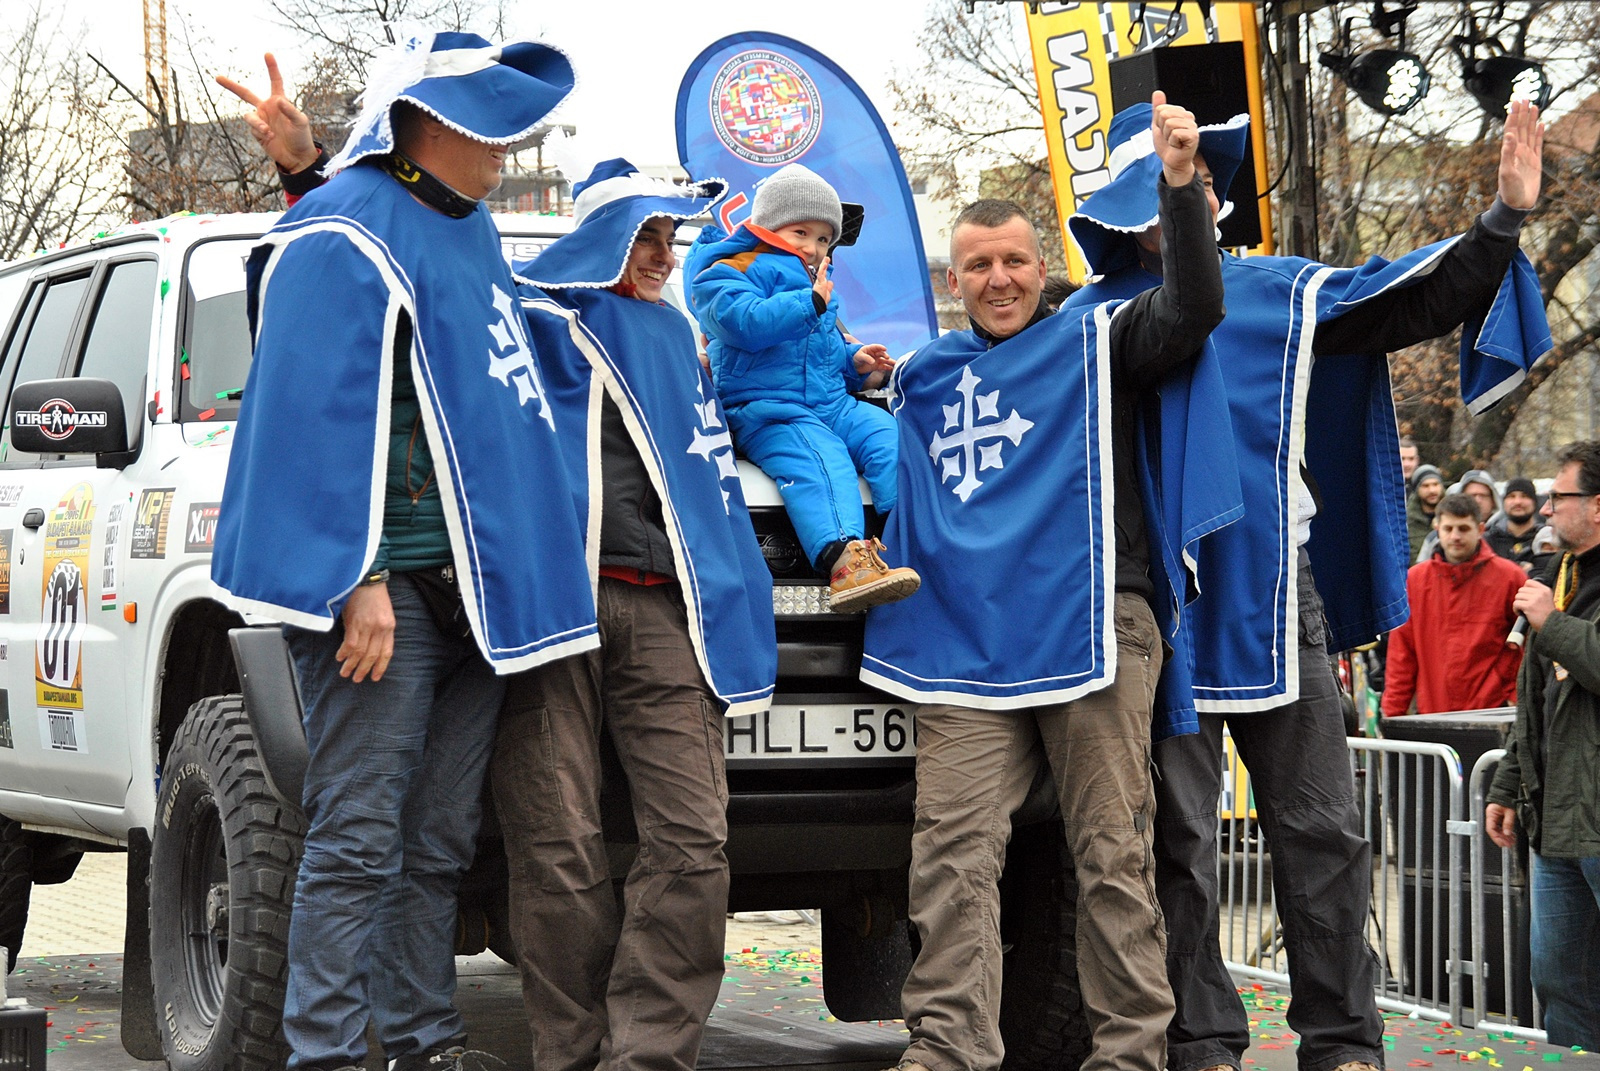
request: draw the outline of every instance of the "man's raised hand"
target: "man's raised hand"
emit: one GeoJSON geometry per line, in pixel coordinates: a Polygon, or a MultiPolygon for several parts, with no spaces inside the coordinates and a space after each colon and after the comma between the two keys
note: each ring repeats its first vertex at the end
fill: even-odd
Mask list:
{"type": "Polygon", "coordinates": [[[267,52],[265,60],[269,81],[269,95],[263,99],[241,84],[225,76],[215,77],[218,84],[255,109],[254,113],[246,113],[244,118],[261,147],[281,170],[288,173],[298,172],[314,164],[320,154],[312,138],[309,119],[285,96],[282,77],[274,56],[267,52]]]}
{"type": "Polygon", "coordinates": [[[1186,186],[1193,180],[1195,172],[1193,161],[1199,146],[1198,124],[1193,113],[1179,106],[1168,104],[1164,91],[1157,90],[1151,95],[1152,115],[1151,132],[1156,152],[1162,163],[1168,186],[1186,186]]]}
{"type": "Polygon", "coordinates": [[[1510,103],[1504,126],[1501,155],[1498,173],[1498,191],[1500,197],[1509,207],[1525,211],[1531,209],[1537,201],[1542,182],[1542,149],[1545,130],[1537,107],[1527,100],[1515,100],[1510,103]]]}

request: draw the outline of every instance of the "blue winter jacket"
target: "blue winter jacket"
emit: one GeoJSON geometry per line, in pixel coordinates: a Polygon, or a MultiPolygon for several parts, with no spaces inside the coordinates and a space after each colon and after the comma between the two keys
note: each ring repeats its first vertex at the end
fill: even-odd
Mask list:
{"type": "Polygon", "coordinates": [[[790,401],[814,410],[843,399],[849,390],[859,389],[863,378],[854,370],[853,359],[861,344],[846,342],[838,324],[838,300],[832,299],[820,317],[814,307],[811,276],[802,258],[771,233],[744,223],[730,236],[714,225],[704,227],[685,258],[691,305],[707,338],[713,381],[726,409],[757,400],[790,401]]]}

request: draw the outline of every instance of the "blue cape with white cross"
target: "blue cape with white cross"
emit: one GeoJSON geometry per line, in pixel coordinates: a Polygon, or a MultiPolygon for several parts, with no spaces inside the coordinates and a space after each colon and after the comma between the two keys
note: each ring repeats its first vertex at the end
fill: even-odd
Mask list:
{"type": "Polygon", "coordinates": [[[382,525],[396,338],[403,318],[412,322],[410,361],[462,593],[477,645],[498,672],[509,672],[597,646],[598,634],[581,530],[559,451],[556,424],[544,392],[495,227],[485,207],[456,220],[422,206],[392,178],[374,167],[356,165],[297,202],[253,252],[247,265],[248,299],[255,350],[232,449],[211,571],[237,607],[311,629],[328,630],[377,551],[382,525]]]}
{"type": "MultiPolygon", "coordinates": [[[[562,434],[578,509],[588,522],[591,568],[598,562],[601,501],[599,471],[601,401],[606,394],[615,402],[662,503],[662,515],[686,605],[690,638],[704,678],[732,717],[767,710],[775,687],[777,659],[771,576],[758,545],[740,485],[726,421],[711,384],[698,359],[692,332],[682,314],[672,306],[621,296],[606,290],[577,287],[546,292],[524,285],[521,299],[562,434]]],[[[624,249],[631,244],[631,231],[619,236],[624,249]]]]}
{"type": "MultiPolygon", "coordinates": [[[[1358,267],[1340,269],[1297,258],[1223,256],[1226,318],[1211,336],[1222,363],[1246,517],[1202,545],[1198,563],[1208,583],[1193,605],[1173,663],[1193,666],[1193,706],[1207,713],[1243,713],[1275,708],[1298,699],[1297,492],[1302,461],[1315,479],[1322,501],[1308,549],[1325,605],[1330,651],[1356,647],[1406,620],[1405,575],[1409,560],[1395,418],[1385,354],[1351,354],[1312,359],[1317,327],[1384,291],[1418,282],[1457,238],[1422,248],[1392,263],[1377,257],[1358,267]]],[[[1460,359],[1464,398],[1476,411],[1505,395],[1549,347],[1549,332],[1530,263],[1518,252],[1485,318],[1464,326],[1460,359]]],[[[1130,298],[1161,280],[1132,266],[1078,291],[1068,304],[1130,298]]],[[[1180,705],[1181,682],[1163,679],[1168,706],[1180,705]]]]}
{"type": "Polygon", "coordinates": [[[861,679],[900,697],[989,709],[1005,709],[1067,701],[1109,685],[1116,670],[1110,389],[1109,308],[1100,307],[1075,316],[1056,315],[991,348],[970,330],[947,333],[901,361],[895,371],[893,409],[899,424],[899,501],[884,530],[890,564],[911,566],[923,577],[920,590],[907,599],[874,608],[868,615],[861,679]]]}
{"type": "MultiPolygon", "coordinates": [[[[1115,564],[1108,325],[1117,302],[1062,311],[991,347],[971,331],[948,333],[901,362],[894,375],[895,411],[900,427],[900,500],[884,532],[894,563],[910,565],[924,577],[918,594],[870,611],[861,679],[906,698],[1002,710],[1068,701],[1110,684],[1117,670],[1114,624],[1115,564]]],[[[1202,543],[1242,514],[1240,491],[1226,432],[1213,418],[1227,409],[1216,353],[1208,342],[1194,361],[1142,400],[1137,445],[1157,623],[1169,644],[1189,626],[1183,609],[1199,588],[1196,568],[1202,543]]],[[[1152,733],[1158,738],[1196,730],[1193,705],[1159,703],[1152,733]]]]}

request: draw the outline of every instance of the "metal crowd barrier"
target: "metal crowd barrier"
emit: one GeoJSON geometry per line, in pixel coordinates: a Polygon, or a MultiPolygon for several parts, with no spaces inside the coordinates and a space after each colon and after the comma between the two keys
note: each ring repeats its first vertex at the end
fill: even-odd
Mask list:
{"type": "MultiPolygon", "coordinates": [[[[1471,864],[1471,913],[1473,937],[1473,957],[1476,964],[1485,964],[1484,937],[1490,920],[1486,916],[1486,873],[1491,861],[1485,859],[1486,849],[1482,838],[1476,837],[1472,841],[1471,864]]],[[[1532,1012],[1530,1024],[1516,1023],[1513,1018],[1515,977],[1511,971],[1503,970],[1499,981],[1505,1016],[1503,1021],[1481,1016],[1476,1025],[1539,1041],[1547,1040],[1542,1026],[1542,1013],[1536,993],[1531,995],[1532,1012]]],[[[1470,799],[1474,814],[1482,818],[1490,772],[1506,753],[1504,749],[1493,749],[1480,756],[1470,774],[1470,799]]],[[[1500,923],[1502,938],[1501,949],[1509,950],[1513,947],[1517,928],[1513,921],[1513,898],[1502,894],[1500,923]]],[[[1500,889],[1508,889],[1513,885],[1514,849],[1499,849],[1500,889]]],[[[1474,1008],[1486,1009],[1490,980],[1480,970],[1474,980],[1474,1008]]]]}
{"type": "MultiPolygon", "coordinates": [[[[1372,893],[1367,937],[1379,957],[1378,1005],[1383,1009],[1470,1026],[1475,1023],[1540,1041],[1545,1035],[1536,1026],[1513,1021],[1513,975],[1506,969],[1494,982],[1504,987],[1505,1022],[1480,1015],[1489,994],[1484,944],[1486,916],[1482,826],[1484,772],[1503,752],[1487,754],[1473,769],[1470,797],[1457,752],[1447,744],[1350,737],[1348,741],[1365,836],[1373,846],[1372,893]]],[[[1248,773],[1225,739],[1219,868],[1220,937],[1224,959],[1235,975],[1285,985],[1289,982],[1271,877],[1271,852],[1256,822],[1248,786],[1248,773]]],[[[1502,950],[1513,949],[1511,897],[1502,895],[1502,950]]],[[[1502,852],[1503,890],[1511,886],[1511,852],[1502,852]]]]}

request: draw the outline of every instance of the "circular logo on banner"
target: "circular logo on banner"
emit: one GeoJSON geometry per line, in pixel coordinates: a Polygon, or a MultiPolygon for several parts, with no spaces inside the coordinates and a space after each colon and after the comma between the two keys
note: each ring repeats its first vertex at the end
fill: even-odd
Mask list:
{"type": "Polygon", "coordinates": [[[810,76],[792,59],[768,50],[750,50],[735,55],[722,66],[714,80],[710,97],[713,129],[724,146],[739,158],[761,166],[778,166],[798,158],[812,145],[821,129],[822,107],[817,88],[810,76]]]}

